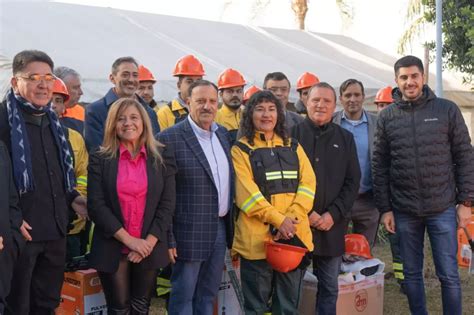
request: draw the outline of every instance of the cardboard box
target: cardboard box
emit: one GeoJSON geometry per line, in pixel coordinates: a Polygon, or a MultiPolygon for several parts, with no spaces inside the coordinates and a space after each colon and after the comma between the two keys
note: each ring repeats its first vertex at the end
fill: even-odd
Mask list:
{"type": "Polygon", "coordinates": [[[384,274],[380,273],[366,278],[358,282],[347,284],[339,284],[339,294],[337,304],[337,315],[352,315],[357,314],[374,315],[383,314],[384,282],[384,274]]]}
{"type": "Polygon", "coordinates": [[[73,272],[65,272],[64,277],[64,281],[61,293],[61,301],[60,305],[56,310],[56,315],[106,315],[107,313],[105,298],[99,278],[96,271],[92,269],[73,272]]]}
{"type": "MultiPolygon", "coordinates": [[[[458,265],[461,267],[469,268],[471,261],[472,252],[469,244],[468,239],[463,229],[458,229],[457,233],[458,245],[458,255],[457,253],[458,265]]],[[[474,237],[474,214],[469,225],[468,223],[467,229],[471,236],[474,237]]]]}

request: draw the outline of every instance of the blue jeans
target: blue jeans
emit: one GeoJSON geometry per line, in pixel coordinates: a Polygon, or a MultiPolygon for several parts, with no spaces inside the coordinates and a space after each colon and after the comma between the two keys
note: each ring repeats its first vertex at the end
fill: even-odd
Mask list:
{"type": "Polygon", "coordinates": [[[313,255],[313,271],[318,280],[318,286],[316,302],[316,314],[321,315],[336,315],[336,309],[338,293],[338,278],[342,257],[340,256],[335,257],[321,256],[313,255]]]}
{"type": "Polygon", "coordinates": [[[219,222],[215,244],[212,253],[206,261],[187,261],[179,260],[179,248],[177,252],[178,258],[172,270],[171,283],[172,287],[170,297],[168,314],[173,315],[204,315],[213,314],[214,301],[216,297],[222,277],[226,247],[226,243],[225,222],[222,218],[219,222]]]}
{"type": "Polygon", "coordinates": [[[442,294],[443,314],[461,315],[462,311],[462,302],[460,280],[458,272],[457,257],[457,228],[456,211],[455,207],[450,207],[442,213],[425,217],[421,217],[399,212],[394,212],[397,232],[400,238],[400,250],[404,265],[404,283],[411,313],[417,315],[423,315],[428,314],[426,308],[426,301],[423,278],[424,242],[425,229],[427,230],[432,248],[433,259],[437,276],[441,284],[442,294]]]}

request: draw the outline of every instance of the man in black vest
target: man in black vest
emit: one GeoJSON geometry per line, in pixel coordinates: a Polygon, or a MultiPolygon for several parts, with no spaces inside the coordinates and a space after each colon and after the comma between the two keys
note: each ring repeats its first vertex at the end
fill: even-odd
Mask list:
{"type": "Polygon", "coordinates": [[[27,242],[15,265],[10,293],[7,299],[7,314],[52,314],[59,303],[64,269],[66,249],[66,238],[69,215],[68,209],[71,204],[75,211],[85,211],[85,200],[75,189],[75,180],[71,153],[63,129],[50,105],[55,77],[53,73],[53,62],[48,55],[41,51],[27,50],[19,53],[14,57],[13,66],[12,88],[8,93],[5,100],[0,106],[0,140],[5,142],[11,156],[16,187],[19,193],[23,219],[20,230],[27,242]]]}
{"type": "Polygon", "coordinates": [[[303,122],[293,128],[293,137],[297,138],[304,149],[310,161],[317,176],[317,186],[313,210],[308,214],[313,233],[313,239],[315,246],[313,261],[314,272],[319,279],[316,306],[316,313],[320,315],[331,314],[336,314],[336,307],[338,292],[338,277],[342,256],[345,251],[345,244],[344,237],[346,229],[346,221],[350,214],[350,210],[357,196],[361,174],[359,166],[354,138],[350,132],[332,122],[332,116],[336,107],[336,94],[333,88],[324,81],[315,85],[310,89],[307,104],[308,115],[303,122]]]}

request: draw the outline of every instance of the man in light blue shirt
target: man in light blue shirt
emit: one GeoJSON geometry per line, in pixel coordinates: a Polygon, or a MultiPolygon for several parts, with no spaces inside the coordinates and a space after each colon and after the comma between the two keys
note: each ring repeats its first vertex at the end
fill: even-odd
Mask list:
{"type": "Polygon", "coordinates": [[[227,130],[214,122],[217,111],[218,97],[217,87],[209,81],[199,80],[190,85],[188,98],[189,114],[186,119],[165,130],[158,135],[158,139],[174,154],[177,166],[176,185],[176,205],[169,245],[170,260],[174,264],[171,279],[172,288],[169,303],[168,314],[175,315],[212,314],[224,266],[224,256],[227,248],[232,246],[233,217],[232,213],[234,178],[232,162],[230,155],[231,139],[227,130]]]}
{"type": "Polygon", "coordinates": [[[365,111],[362,106],[364,101],[365,95],[363,83],[355,79],[348,79],[341,84],[339,99],[343,109],[335,114],[333,121],[352,133],[356,144],[358,158],[361,171],[361,177],[358,197],[354,203],[351,213],[350,220],[353,226],[352,232],[364,235],[372,248],[375,241],[379,219],[379,214],[375,206],[372,189],[372,184],[371,163],[373,139],[376,126],[377,116],[365,111]]]}

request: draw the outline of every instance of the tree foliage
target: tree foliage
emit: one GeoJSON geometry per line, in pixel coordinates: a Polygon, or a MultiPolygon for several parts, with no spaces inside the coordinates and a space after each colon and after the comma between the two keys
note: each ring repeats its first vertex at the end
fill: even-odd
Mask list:
{"type": "MultiPolygon", "coordinates": [[[[444,64],[449,68],[455,69],[464,73],[464,81],[471,83],[474,81],[474,4],[472,0],[443,0],[442,6],[443,8],[443,20],[442,24],[443,38],[443,53],[444,64]]],[[[436,0],[421,0],[426,9],[424,16],[427,22],[432,23],[436,22],[436,0]]],[[[434,48],[434,43],[431,43],[430,47],[434,48]]]]}

